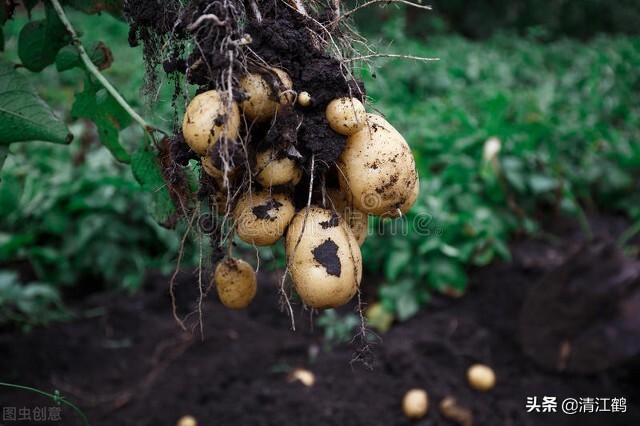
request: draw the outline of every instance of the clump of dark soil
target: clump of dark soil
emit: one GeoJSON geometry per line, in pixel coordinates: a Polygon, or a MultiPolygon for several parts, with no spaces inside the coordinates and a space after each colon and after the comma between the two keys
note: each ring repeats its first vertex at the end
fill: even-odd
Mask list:
{"type": "MultiPolygon", "coordinates": [[[[150,426],[172,426],[184,414],[194,415],[202,425],[453,425],[441,418],[436,407],[445,396],[455,396],[460,405],[472,411],[475,425],[498,426],[563,426],[640,425],[640,362],[632,360],[595,374],[559,374],[539,368],[521,351],[517,326],[522,304],[539,280],[586,244],[577,227],[563,224],[557,228],[562,240],[555,244],[530,239],[513,244],[513,263],[499,262],[472,272],[469,293],[460,299],[435,297],[426,309],[407,322],[395,325],[373,348],[373,371],[350,362],[359,343],[339,345],[328,351],[320,330],[310,330],[308,313],[298,312],[298,331],[290,332],[288,315],[277,311],[277,277],[263,272],[256,301],[245,311],[227,310],[213,296],[205,302],[204,335],[181,332],[171,315],[165,277],[150,276],[142,293],[132,296],[100,293],[76,306],[79,317],[71,322],[37,330],[26,336],[16,331],[0,333],[0,361],[2,381],[60,391],[85,412],[93,425],[150,426]],[[561,402],[564,398],[626,398],[626,413],[526,413],[526,398],[554,396],[561,402]],[[416,422],[405,419],[401,412],[402,395],[413,386],[426,389],[432,401],[428,416],[416,422]],[[477,362],[488,364],[497,372],[497,387],[486,393],[471,390],[465,380],[466,367],[477,362]],[[287,381],[287,371],[296,367],[306,367],[316,375],[315,387],[287,381]]],[[[51,401],[31,393],[0,387],[0,406],[33,407],[54,405],[51,401]]],[[[183,272],[177,289],[180,315],[196,310],[195,276],[183,272]]],[[[596,234],[618,235],[628,224],[617,218],[599,218],[591,223],[596,234]]],[[[71,426],[82,424],[72,411],[62,408],[63,422],[36,423],[71,426]]],[[[374,285],[377,277],[364,277],[364,293],[374,285]]]]}
{"type": "MultiPolygon", "coordinates": [[[[156,0],[128,0],[125,4],[125,12],[131,25],[130,38],[131,45],[143,44],[149,73],[148,81],[150,85],[157,84],[159,64],[168,75],[181,75],[188,83],[198,85],[201,91],[231,89],[237,102],[246,98],[239,86],[240,77],[252,71],[269,77],[274,74],[266,71],[269,66],[284,69],[291,78],[296,92],[307,91],[311,96],[311,104],[305,108],[295,104],[291,109],[281,111],[275,122],[252,123],[242,136],[250,144],[261,149],[276,147],[281,152],[289,152],[292,146],[298,155],[292,158],[300,162],[307,174],[311,173],[310,158],[315,157],[314,171],[320,173],[328,169],[345,147],[346,138],[330,130],[325,117],[326,106],[332,99],[349,96],[364,101],[365,91],[362,83],[352,77],[346,62],[328,52],[331,43],[349,42],[339,26],[334,23],[333,7],[329,2],[316,13],[310,8],[308,17],[301,15],[289,3],[277,0],[259,0],[255,2],[260,11],[260,19],[252,12],[247,3],[237,0],[218,2],[207,0],[193,0],[182,6],[176,1],[170,1],[170,7],[161,7],[156,0]],[[215,19],[202,19],[214,15],[215,19]],[[232,88],[226,87],[230,81],[232,88]]],[[[176,161],[183,165],[186,155],[176,151],[176,161]]],[[[181,132],[179,119],[175,124],[176,132],[181,132]]]]}

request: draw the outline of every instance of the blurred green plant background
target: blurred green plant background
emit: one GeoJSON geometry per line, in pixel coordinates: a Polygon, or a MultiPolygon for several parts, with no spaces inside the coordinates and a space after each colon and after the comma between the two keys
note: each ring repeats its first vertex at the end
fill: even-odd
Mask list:
{"type": "MultiPolygon", "coordinates": [[[[384,10],[375,5],[357,14],[356,23],[378,51],[441,58],[434,63],[382,57],[359,69],[373,103],[405,137],[414,151],[421,176],[421,197],[409,214],[398,221],[375,221],[362,253],[370,278],[381,282],[378,296],[385,311],[403,321],[424,306],[434,292],[461,294],[466,289],[468,267],[485,265],[496,259],[509,259],[508,239],[515,233],[534,235],[540,232],[540,218],[563,214],[579,218],[588,235],[587,213],[610,211],[627,216],[632,223],[640,221],[640,43],[636,26],[640,1],[626,0],[614,4],[600,0],[556,2],[542,8],[538,3],[523,0],[514,2],[434,1],[435,11],[424,12],[391,5],[384,10]]],[[[93,127],[80,120],[71,126],[76,138],[70,147],[43,143],[13,144],[0,176],[0,323],[16,323],[27,327],[66,317],[62,295],[90,293],[102,289],[136,291],[149,270],[167,272],[174,267],[181,236],[157,226],[146,211],[151,196],[140,188],[128,168],[117,163],[95,140],[93,127]]],[[[157,125],[170,131],[175,113],[171,106],[172,89],[165,83],[150,98],[138,96],[144,84],[142,49],[127,46],[128,25],[110,16],[92,16],[70,13],[86,44],[102,40],[114,53],[113,65],[105,74],[133,106],[157,125]]],[[[52,67],[30,77],[40,95],[63,116],[68,116],[74,93],[82,87],[82,73],[76,70],[59,73],[52,67]]],[[[28,17],[23,13],[4,26],[5,56],[13,60],[17,33],[28,17]]],[[[333,311],[318,322],[329,333],[345,334],[331,324],[343,324],[333,311]]],[[[123,144],[130,146],[143,135],[133,127],[120,136],[123,144]]],[[[280,256],[278,248],[264,252],[267,260],[280,256]]]]}

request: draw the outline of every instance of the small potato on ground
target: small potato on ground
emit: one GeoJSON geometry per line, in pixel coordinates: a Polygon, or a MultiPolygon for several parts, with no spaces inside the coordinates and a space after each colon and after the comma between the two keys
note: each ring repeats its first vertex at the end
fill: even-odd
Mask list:
{"type": "Polygon", "coordinates": [[[176,426],[197,426],[197,421],[194,416],[188,415],[186,415],[179,418],[176,424],[176,426]]]}
{"type": "Polygon", "coordinates": [[[489,366],[482,364],[473,364],[467,371],[467,378],[469,385],[473,388],[477,390],[483,391],[487,391],[492,390],[496,383],[496,376],[494,371],[489,366]]]}
{"type": "Polygon", "coordinates": [[[428,410],[428,405],[429,401],[427,392],[422,389],[416,389],[408,390],[403,399],[402,408],[405,415],[406,416],[411,419],[419,419],[425,416],[428,410]]]}

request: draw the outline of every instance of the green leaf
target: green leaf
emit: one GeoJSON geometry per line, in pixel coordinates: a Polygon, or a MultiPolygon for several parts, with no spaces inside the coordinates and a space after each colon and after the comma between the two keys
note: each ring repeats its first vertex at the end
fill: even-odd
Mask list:
{"type": "MultiPolygon", "coordinates": [[[[2,170],[4,163],[9,153],[9,149],[8,145],[0,145],[0,171],[2,170]]],[[[1,178],[0,180],[1,183],[1,178]]]]}
{"type": "Polygon", "coordinates": [[[18,56],[25,67],[31,71],[38,72],[54,62],[57,54],[60,49],[67,44],[68,38],[64,27],[62,23],[51,6],[45,6],[46,15],[45,19],[27,23],[22,29],[19,35],[18,42],[18,56]]]}
{"type": "Polygon", "coordinates": [[[29,85],[25,77],[18,73],[10,63],[0,59],[0,145],[7,145],[14,142],[38,140],[60,143],[69,143],[73,138],[64,123],[57,118],[52,111],[38,96],[29,85]]]}
{"type": "Polygon", "coordinates": [[[442,291],[449,287],[459,290],[463,290],[466,288],[467,278],[465,271],[460,263],[452,259],[441,257],[437,257],[432,260],[432,267],[429,274],[429,283],[432,288],[442,291]]]}
{"type": "Polygon", "coordinates": [[[407,266],[412,256],[412,252],[408,250],[398,250],[391,253],[387,259],[385,266],[385,274],[387,279],[391,281],[396,279],[407,266]]]}
{"type": "Polygon", "coordinates": [[[129,124],[130,118],[128,114],[106,90],[87,77],[85,80],[84,90],[76,95],[76,98],[71,111],[73,117],[77,118],[84,117],[90,119],[96,124],[99,135],[102,142],[110,151],[117,160],[125,163],[129,163],[131,159],[130,155],[119,142],[119,132],[129,124]]]}
{"type": "MultiPolygon", "coordinates": [[[[85,69],[85,66],[75,46],[67,45],[60,50],[57,55],[55,60],[55,64],[58,71],[61,72],[74,68],[85,69]]],[[[99,70],[103,70],[109,68],[113,60],[112,54],[109,48],[101,42],[97,42],[92,44],[86,51],[93,63],[97,66],[99,70]]]]}
{"type": "Polygon", "coordinates": [[[171,198],[160,167],[155,155],[143,146],[134,153],[131,162],[131,166],[134,176],[144,189],[153,194],[153,202],[149,207],[150,213],[155,220],[160,223],[166,222],[175,212],[175,207],[171,198]]]}
{"type": "Polygon", "coordinates": [[[3,52],[4,50],[4,44],[5,46],[4,37],[3,30],[4,29],[0,28],[0,52],[3,52]]]}
{"type": "Polygon", "coordinates": [[[398,317],[399,321],[405,321],[414,315],[419,311],[420,306],[417,299],[416,295],[413,293],[402,293],[396,300],[396,310],[398,317]]]}
{"type": "Polygon", "coordinates": [[[123,0],[65,0],[64,4],[88,14],[96,14],[104,11],[112,13],[118,14],[122,11],[123,0]]]}

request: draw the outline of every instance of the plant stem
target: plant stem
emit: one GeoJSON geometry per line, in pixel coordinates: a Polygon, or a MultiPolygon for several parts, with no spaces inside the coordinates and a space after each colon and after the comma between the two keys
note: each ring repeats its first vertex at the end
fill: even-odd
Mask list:
{"type": "Polygon", "coordinates": [[[59,395],[52,394],[33,388],[25,386],[13,384],[8,383],[0,382],[0,386],[8,387],[34,392],[50,398],[56,403],[58,404],[61,402],[67,405],[75,411],[83,420],[85,426],[90,426],[88,420],[82,411],[76,406],[72,403],[68,401],[63,397],[59,395]]]}
{"type": "Polygon", "coordinates": [[[85,65],[88,72],[94,76],[132,118],[135,121],[147,132],[150,133],[156,129],[148,123],[139,115],[133,109],[113,86],[96,67],[91,60],[78,37],[76,32],[65,13],[59,1],[60,0],[50,0],[55,11],[71,38],[71,40],[78,52],[80,57],[85,65]]]}
{"type": "Polygon", "coordinates": [[[619,246],[624,247],[636,234],[640,233],[640,220],[633,224],[621,234],[617,242],[619,246]]]}

